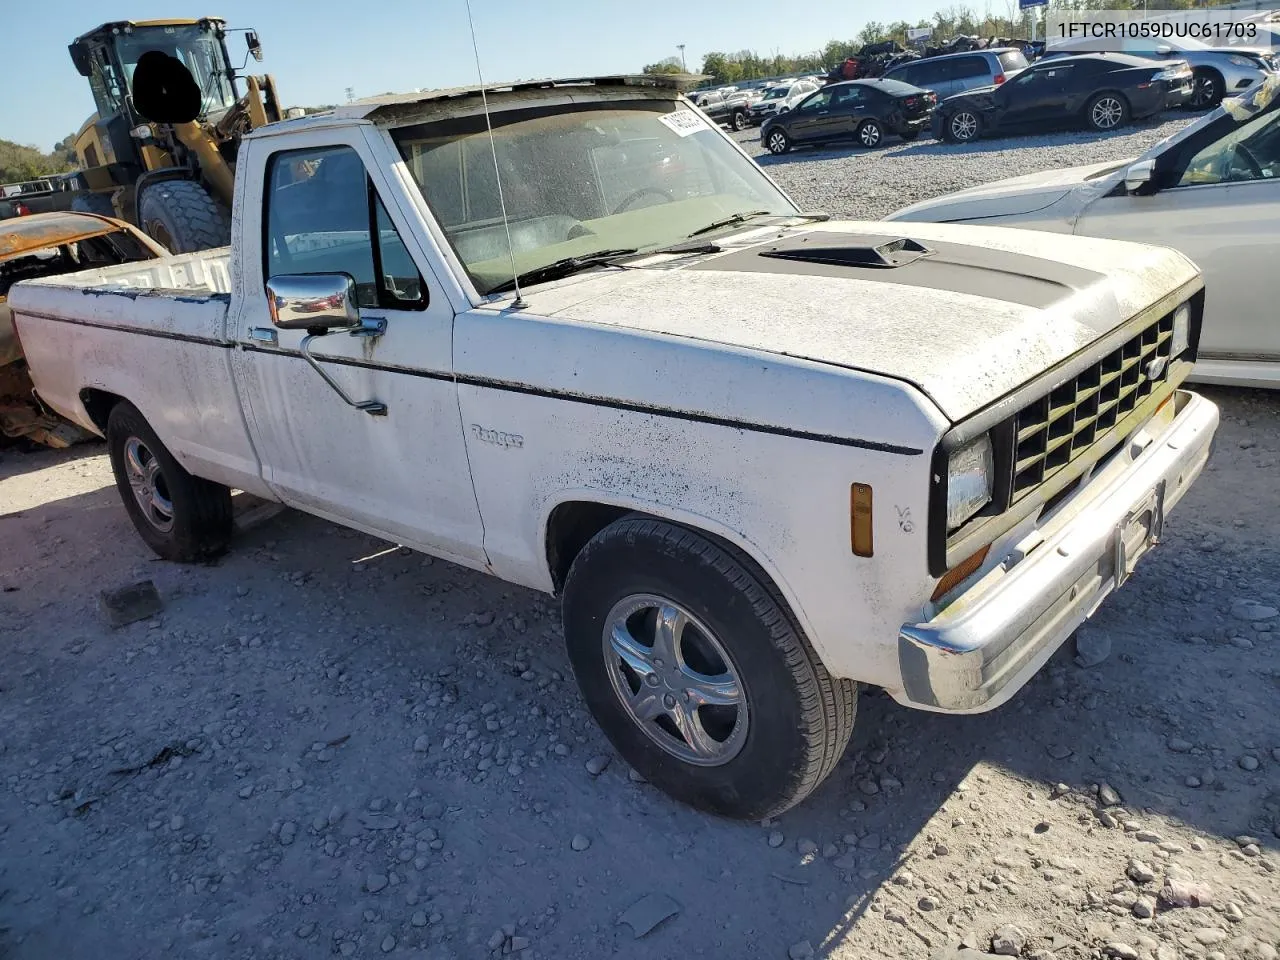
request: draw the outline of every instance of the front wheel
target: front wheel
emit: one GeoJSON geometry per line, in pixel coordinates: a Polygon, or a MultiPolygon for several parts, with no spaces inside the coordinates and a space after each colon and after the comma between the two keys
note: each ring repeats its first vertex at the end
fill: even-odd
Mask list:
{"type": "Polygon", "coordinates": [[[868,119],[861,124],[857,132],[859,142],[868,149],[874,149],[882,143],[884,135],[884,130],[880,123],[873,119],[868,119]]]}
{"type": "Polygon", "coordinates": [[[770,131],[766,139],[766,145],[768,150],[775,155],[782,155],[788,152],[791,148],[791,141],[787,134],[781,128],[770,131]]]}
{"type": "Polygon", "coordinates": [[[226,246],[230,241],[230,223],[223,209],[200,183],[188,180],[167,180],[145,186],[138,203],[140,225],[146,233],[172,253],[180,254],[226,246]]]}
{"type": "Polygon", "coordinates": [[[233,519],[230,490],[225,486],[191,475],[172,456],[139,411],[125,400],[111,410],[107,426],[108,450],[119,494],[137,531],[157,555],[164,559],[177,562],[197,562],[209,560],[225,552],[230,540],[233,519]]]}
{"type": "Polygon", "coordinates": [[[1221,76],[1210,70],[1196,70],[1193,76],[1191,96],[1187,104],[1188,109],[1195,110],[1205,110],[1214,108],[1219,105],[1224,96],[1225,84],[1221,76]]]}
{"type": "Polygon", "coordinates": [[[595,719],[624,759],[649,781],[677,799],[705,811],[741,819],[759,819],[779,814],[808,796],[834,768],[849,741],[856,709],[856,683],[830,677],[765,575],[747,557],[696,532],[656,519],[633,516],[618,520],[591,540],[572,564],[564,589],[564,624],[570,660],[583,695],[595,719]]]}
{"type": "Polygon", "coordinates": [[[1109,132],[1124,126],[1129,117],[1129,107],[1124,98],[1116,93],[1101,93],[1092,98],[1086,108],[1086,121],[1091,128],[1100,132],[1109,132]]]}
{"type": "Polygon", "coordinates": [[[747,124],[747,118],[745,112],[741,110],[736,110],[732,113],[730,125],[735,132],[739,132],[746,128],[747,124]]]}

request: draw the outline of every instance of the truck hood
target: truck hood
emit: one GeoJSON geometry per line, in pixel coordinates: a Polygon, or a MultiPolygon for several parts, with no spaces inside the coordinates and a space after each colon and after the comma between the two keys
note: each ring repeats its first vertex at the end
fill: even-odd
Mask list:
{"type": "Polygon", "coordinates": [[[798,229],[755,229],[716,241],[722,251],[711,255],[656,256],[619,269],[582,275],[525,291],[531,313],[656,335],[694,339],[714,345],[793,357],[913,383],[954,422],[976,412],[1076,353],[1181,286],[1197,280],[1197,267],[1179,253],[1158,247],[1010,229],[932,224],[830,222],[798,229]],[[865,265],[901,239],[914,242],[886,256],[898,265],[865,265]]]}
{"type": "Polygon", "coordinates": [[[1044,209],[1060,201],[1070,193],[1103,180],[1109,181],[1108,174],[1124,170],[1133,160],[1123,160],[1049,171],[993,182],[915,204],[898,211],[888,217],[889,221],[940,220],[951,221],[1027,215],[1044,209]]]}

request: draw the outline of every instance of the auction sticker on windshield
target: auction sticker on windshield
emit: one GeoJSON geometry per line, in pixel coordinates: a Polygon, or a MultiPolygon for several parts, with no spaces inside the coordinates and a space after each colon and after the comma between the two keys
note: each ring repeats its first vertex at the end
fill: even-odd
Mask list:
{"type": "Polygon", "coordinates": [[[684,137],[710,128],[704,119],[692,110],[679,110],[674,112],[661,115],[657,118],[680,137],[684,137]]]}

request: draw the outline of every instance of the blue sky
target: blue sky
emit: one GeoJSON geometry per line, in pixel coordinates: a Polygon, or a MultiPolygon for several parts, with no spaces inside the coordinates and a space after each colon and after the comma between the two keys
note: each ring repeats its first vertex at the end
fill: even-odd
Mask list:
{"type": "MultiPolygon", "coordinates": [[[[86,80],[76,73],[65,48],[73,38],[106,20],[221,15],[231,27],[256,27],[266,55],[256,72],[272,72],[287,106],[340,102],[348,85],[357,96],[474,82],[475,72],[463,0],[311,0],[212,0],[207,8],[169,0],[61,0],[55,6],[18,2],[4,14],[4,95],[0,97],[0,137],[46,149],[79,127],[94,109],[86,80]]],[[[513,79],[631,70],[677,53],[676,44],[684,43],[691,70],[708,50],[794,53],[817,49],[830,38],[852,39],[867,21],[918,20],[951,0],[814,0],[793,4],[769,0],[641,0],[627,3],[616,0],[472,0],[486,80],[513,79]]],[[[228,38],[234,57],[243,54],[241,34],[228,38]]]]}

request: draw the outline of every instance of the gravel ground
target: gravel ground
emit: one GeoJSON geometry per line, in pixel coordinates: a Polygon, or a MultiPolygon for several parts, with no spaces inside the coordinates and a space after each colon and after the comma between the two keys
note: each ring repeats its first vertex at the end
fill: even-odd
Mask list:
{"type": "Polygon", "coordinates": [[[949,144],[923,138],[911,144],[891,139],[885,147],[872,151],[854,146],[795,150],[778,158],[770,154],[759,144],[759,128],[732,134],[803,208],[824,210],[839,218],[878,219],[912,203],[991,181],[1046,170],[1135,157],[1160,140],[1175,133],[1196,117],[1188,114],[1164,114],[1161,120],[1136,124],[1109,136],[1076,131],[987,139],[968,145],[949,144]]]}
{"type": "MultiPolygon", "coordinates": [[[[1275,960],[1280,943],[1280,565],[1276,561],[1280,396],[1205,389],[1224,411],[1218,444],[1205,474],[1170,518],[1165,542],[1082,632],[1079,662],[1066,649],[1004,709],[959,719],[910,711],[865,691],[853,742],[840,768],[809,801],[768,825],[728,823],[680,807],[630,774],[586,715],[570,677],[555,601],[290,511],[246,517],[231,553],[215,566],[182,567],[154,560],[127,522],[100,446],[31,454],[0,451],[0,957],[9,960],[129,958],[500,957],[586,960],[603,956],[743,958],[1022,957],[1275,960]],[[113,631],[98,608],[98,591],[149,577],[164,601],[158,616],[113,631]]],[[[803,154],[774,171],[803,182],[814,168],[848,159],[854,181],[883,196],[860,210],[805,197],[838,213],[881,213],[916,196],[888,197],[895,176],[915,182],[943,175],[968,183],[1021,166],[1097,159],[1063,146],[969,156],[925,145],[861,154],[803,154]]],[[[1119,157],[1168,130],[1144,130],[1107,142],[1119,157]]]]}

